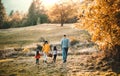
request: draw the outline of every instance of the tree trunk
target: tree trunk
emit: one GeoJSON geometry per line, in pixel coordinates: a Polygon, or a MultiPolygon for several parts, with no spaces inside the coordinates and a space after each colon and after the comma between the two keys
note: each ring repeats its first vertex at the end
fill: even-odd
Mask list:
{"type": "Polygon", "coordinates": [[[63,27],[64,21],[63,16],[63,12],[62,14],[63,10],[60,14],[61,16],[61,21],[60,19],[61,25],[61,27],[63,27]]]}
{"type": "Polygon", "coordinates": [[[116,55],[114,58],[115,58],[115,60],[120,62],[120,45],[115,45],[116,55]]]}
{"type": "Polygon", "coordinates": [[[61,20],[61,27],[63,27],[64,21],[62,17],[61,20]]]}
{"type": "Polygon", "coordinates": [[[63,27],[64,22],[63,24],[61,21],[61,27],[63,27]]]}
{"type": "Polygon", "coordinates": [[[3,23],[1,21],[0,25],[0,29],[2,29],[2,27],[3,23]]]}

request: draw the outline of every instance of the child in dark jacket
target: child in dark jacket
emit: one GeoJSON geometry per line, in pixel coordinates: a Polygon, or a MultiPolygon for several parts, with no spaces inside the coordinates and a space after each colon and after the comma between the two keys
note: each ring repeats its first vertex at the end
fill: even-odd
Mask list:
{"type": "Polygon", "coordinates": [[[57,52],[57,47],[55,45],[53,48],[53,62],[56,62],[57,52]]]}
{"type": "Polygon", "coordinates": [[[40,64],[39,63],[40,54],[39,51],[36,51],[36,55],[35,56],[36,60],[36,64],[40,64]]]}

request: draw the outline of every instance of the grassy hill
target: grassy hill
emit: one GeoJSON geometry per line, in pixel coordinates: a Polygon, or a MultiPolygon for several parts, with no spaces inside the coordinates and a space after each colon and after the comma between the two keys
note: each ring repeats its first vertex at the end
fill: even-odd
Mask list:
{"type": "Polygon", "coordinates": [[[66,34],[70,37],[81,38],[82,38],[82,40],[85,40],[86,38],[87,36],[87,34],[85,34],[85,31],[83,31],[81,32],[80,30],[73,28],[75,26],[72,24],[65,24],[64,27],[60,27],[60,25],[58,24],[42,24],[40,25],[33,26],[27,27],[18,28],[2,29],[0,31],[0,49],[10,48],[15,47],[23,47],[27,45],[31,45],[35,43],[38,43],[41,37],[42,38],[43,38],[47,40],[51,43],[59,43],[63,35],[66,34]],[[83,37],[84,36],[86,36],[86,37],[83,37]],[[79,37],[81,36],[82,36],[82,37],[79,37]]]}

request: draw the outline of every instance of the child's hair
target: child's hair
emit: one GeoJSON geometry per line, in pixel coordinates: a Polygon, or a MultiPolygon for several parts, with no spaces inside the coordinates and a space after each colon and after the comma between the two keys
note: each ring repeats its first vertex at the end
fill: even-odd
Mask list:
{"type": "Polygon", "coordinates": [[[37,51],[36,54],[37,56],[39,53],[39,51],[37,51]]]}
{"type": "Polygon", "coordinates": [[[56,50],[57,52],[57,47],[55,46],[54,45],[53,50],[56,50]]]}
{"type": "Polygon", "coordinates": [[[36,50],[42,51],[40,50],[42,50],[42,46],[38,44],[37,45],[36,50]]]}

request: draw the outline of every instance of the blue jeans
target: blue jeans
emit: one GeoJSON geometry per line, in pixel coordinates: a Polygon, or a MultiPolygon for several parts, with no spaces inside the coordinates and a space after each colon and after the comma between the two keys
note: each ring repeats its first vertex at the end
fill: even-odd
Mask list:
{"type": "Polygon", "coordinates": [[[68,48],[62,48],[62,50],[63,62],[66,62],[67,58],[68,50],[68,48]]]}

